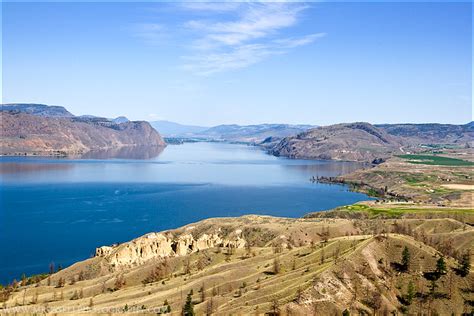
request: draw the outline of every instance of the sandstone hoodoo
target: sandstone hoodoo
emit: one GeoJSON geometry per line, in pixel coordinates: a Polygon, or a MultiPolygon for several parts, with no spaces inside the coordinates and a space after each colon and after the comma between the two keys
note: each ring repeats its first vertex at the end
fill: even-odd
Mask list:
{"type": "Polygon", "coordinates": [[[123,244],[111,246],[103,246],[96,249],[95,256],[104,258],[110,264],[114,267],[121,267],[126,266],[130,267],[141,264],[153,259],[179,256],[183,256],[211,248],[216,247],[230,247],[236,249],[244,248],[246,244],[245,240],[241,236],[243,231],[239,230],[232,231],[228,236],[223,236],[221,229],[217,229],[210,233],[204,233],[195,239],[191,233],[194,227],[187,227],[185,232],[181,234],[173,234],[172,232],[158,233],[151,233],[123,244]]]}
{"type": "MultiPolygon", "coordinates": [[[[105,118],[93,117],[59,116],[49,116],[52,110],[41,106],[35,113],[30,107],[25,108],[20,106],[15,110],[2,108],[0,115],[2,126],[0,130],[0,145],[1,153],[5,155],[62,155],[81,154],[96,150],[104,150],[127,147],[140,146],[165,146],[165,142],[157,131],[153,129],[149,123],[144,121],[125,121],[118,123],[105,118]]],[[[54,115],[58,111],[53,111],[54,115]]]]}

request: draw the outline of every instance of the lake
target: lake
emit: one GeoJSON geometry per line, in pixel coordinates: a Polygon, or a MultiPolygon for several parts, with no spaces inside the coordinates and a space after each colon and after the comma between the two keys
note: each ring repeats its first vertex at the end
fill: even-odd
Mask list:
{"type": "Polygon", "coordinates": [[[31,274],[47,272],[50,261],[63,267],[92,256],[96,247],[130,240],[149,232],[174,228],[209,217],[238,216],[246,214],[260,214],[291,217],[299,217],[309,212],[323,210],[368,199],[365,195],[348,191],[345,186],[312,183],[308,180],[313,176],[334,176],[361,168],[359,164],[347,162],[297,160],[273,157],[256,147],[221,143],[186,143],[182,145],[170,145],[164,149],[123,150],[119,151],[95,153],[79,158],[0,157],[0,243],[2,247],[0,254],[0,283],[10,282],[14,278],[19,279],[22,273],[31,274]]]}

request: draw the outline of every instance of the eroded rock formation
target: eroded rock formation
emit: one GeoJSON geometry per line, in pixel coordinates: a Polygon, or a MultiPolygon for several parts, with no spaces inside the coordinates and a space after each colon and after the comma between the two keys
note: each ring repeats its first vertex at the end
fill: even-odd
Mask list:
{"type": "Polygon", "coordinates": [[[196,238],[189,232],[193,230],[190,226],[189,231],[177,236],[169,232],[148,234],[123,244],[112,246],[103,246],[96,249],[95,257],[104,257],[113,267],[130,266],[139,265],[151,259],[159,257],[163,258],[177,256],[182,256],[202,250],[220,246],[222,247],[241,248],[245,247],[246,241],[241,237],[242,232],[237,230],[224,237],[219,230],[214,233],[208,234],[205,233],[196,238]]]}

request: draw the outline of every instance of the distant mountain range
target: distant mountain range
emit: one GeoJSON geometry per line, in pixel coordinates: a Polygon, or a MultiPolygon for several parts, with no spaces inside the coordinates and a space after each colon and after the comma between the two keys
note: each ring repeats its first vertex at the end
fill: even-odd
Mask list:
{"type": "Polygon", "coordinates": [[[4,155],[60,155],[83,154],[92,151],[117,149],[126,147],[143,146],[165,146],[165,143],[159,134],[148,122],[140,121],[132,122],[125,118],[110,119],[92,116],[75,116],[62,107],[56,106],[52,107],[40,104],[9,104],[1,106],[0,117],[2,124],[0,131],[0,153],[4,155]]]}
{"type": "Polygon", "coordinates": [[[264,141],[269,138],[278,139],[297,134],[305,131],[310,128],[314,128],[316,126],[308,125],[273,124],[243,125],[237,125],[233,124],[231,125],[221,125],[210,128],[200,133],[201,136],[220,140],[250,143],[254,143],[257,144],[264,141]]]}
{"type": "Polygon", "coordinates": [[[199,133],[208,129],[209,127],[198,126],[190,125],[185,125],[169,121],[164,120],[154,121],[150,122],[150,123],[156,130],[160,131],[160,134],[166,137],[194,137],[194,135],[199,133]]]}
{"type": "Polygon", "coordinates": [[[241,125],[233,124],[210,127],[187,125],[166,121],[155,121],[150,123],[165,137],[192,138],[220,141],[251,143],[255,144],[271,140],[276,141],[288,136],[294,135],[316,126],[310,125],[271,124],[245,125],[241,125]]]}
{"type": "Polygon", "coordinates": [[[460,147],[473,147],[474,127],[473,122],[462,125],[440,124],[385,124],[373,125],[363,122],[350,123],[319,127],[307,125],[274,124],[240,125],[233,124],[208,127],[180,124],[167,121],[143,122],[130,122],[125,116],[111,119],[89,115],[75,116],[63,107],[40,104],[5,104],[0,107],[2,126],[0,133],[1,154],[48,154],[55,153],[68,154],[111,149],[129,146],[162,146],[166,144],[154,127],[172,142],[181,142],[173,138],[185,138],[204,141],[220,141],[244,143],[261,146],[273,155],[307,159],[328,159],[362,161],[369,161],[386,158],[396,154],[420,150],[427,145],[449,144],[460,147]]]}

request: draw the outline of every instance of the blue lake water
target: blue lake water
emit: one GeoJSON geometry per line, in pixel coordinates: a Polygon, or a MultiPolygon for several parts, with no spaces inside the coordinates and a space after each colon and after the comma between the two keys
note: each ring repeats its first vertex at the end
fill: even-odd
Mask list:
{"type": "Polygon", "coordinates": [[[181,145],[171,145],[160,151],[99,153],[76,159],[62,158],[0,157],[0,246],[0,283],[8,282],[24,273],[28,275],[47,271],[50,262],[64,266],[91,256],[96,247],[129,240],[149,232],[174,228],[209,217],[236,216],[247,214],[261,214],[291,217],[299,217],[309,212],[323,210],[368,199],[365,195],[348,191],[344,186],[310,183],[311,176],[331,176],[352,171],[361,166],[357,164],[346,162],[295,160],[273,157],[257,148],[243,145],[216,143],[189,143],[181,145]]]}

